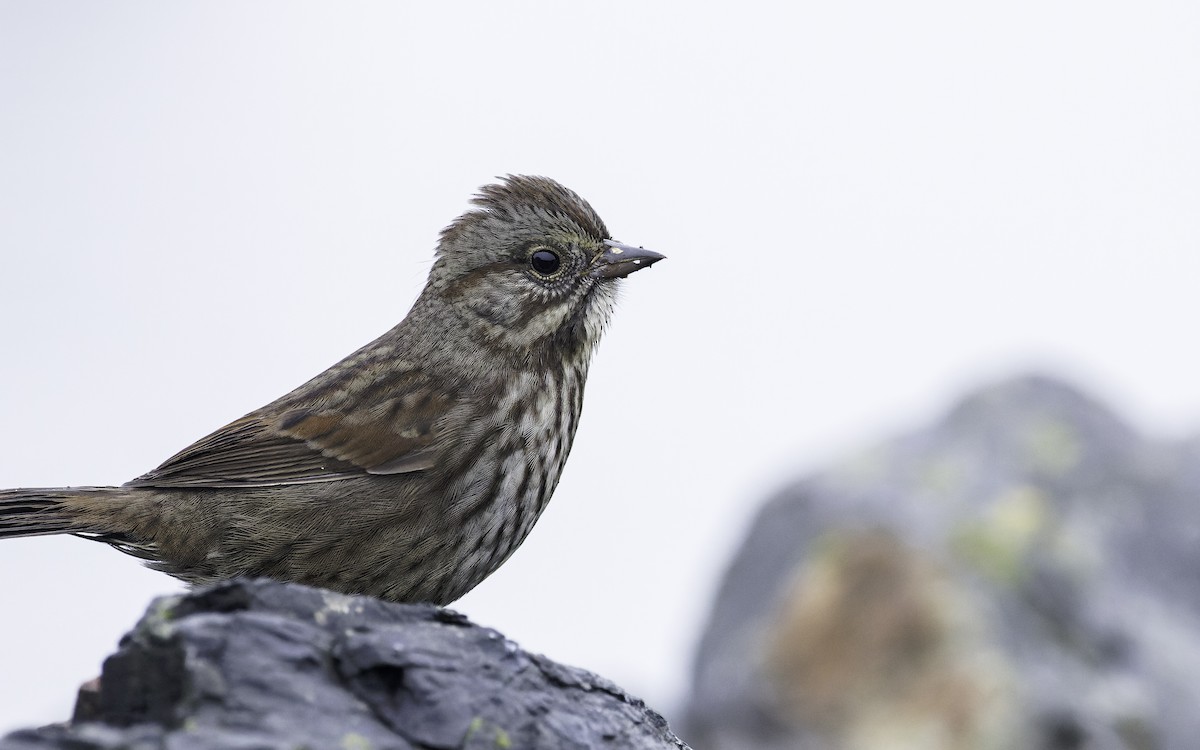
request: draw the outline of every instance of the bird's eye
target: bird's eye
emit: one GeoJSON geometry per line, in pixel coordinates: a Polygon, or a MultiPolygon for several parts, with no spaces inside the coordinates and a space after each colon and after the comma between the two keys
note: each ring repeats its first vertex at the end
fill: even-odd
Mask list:
{"type": "Polygon", "coordinates": [[[533,252],[530,256],[530,265],[533,270],[540,275],[545,276],[550,276],[556,273],[560,268],[561,262],[558,254],[548,248],[542,247],[533,252]]]}

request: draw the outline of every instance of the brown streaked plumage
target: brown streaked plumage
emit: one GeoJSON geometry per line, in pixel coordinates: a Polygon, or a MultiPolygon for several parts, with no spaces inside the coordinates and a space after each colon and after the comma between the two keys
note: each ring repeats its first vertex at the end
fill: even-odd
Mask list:
{"type": "Polygon", "coordinates": [[[524,539],[551,496],[563,468],[577,426],[590,356],[610,317],[617,280],[662,258],[656,253],[613,242],[600,218],[579,196],[554,181],[539,177],[514,176],[481,189],[472,209],[443,230],[428,283],[406,318],[396,327],[290,393],[207,436],[149,472],[119,487],[0,490],[0,537],[71,533],[103,541],[187,582],[202,582],[243,575],[271,577],[400,601],[452,602],[496,569],[524,539]]]}

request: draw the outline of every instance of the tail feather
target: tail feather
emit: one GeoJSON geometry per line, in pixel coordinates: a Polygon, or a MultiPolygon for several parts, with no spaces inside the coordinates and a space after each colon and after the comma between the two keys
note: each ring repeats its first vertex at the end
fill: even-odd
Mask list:
{"type": "Polygon", "coordinates": [[[90,530],[77,522],[70,510],[69,500],[77,500],[83,495],[93,493],[102,488],[56,488],[52,489],[26,489],[0,490],[0,539],[39,535],[86,532],[90,530]]]}

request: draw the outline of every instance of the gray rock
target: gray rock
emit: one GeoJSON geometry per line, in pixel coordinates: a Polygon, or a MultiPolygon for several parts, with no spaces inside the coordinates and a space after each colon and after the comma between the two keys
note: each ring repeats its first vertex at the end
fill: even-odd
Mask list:
{"type": "Polygon", "coordinates": [[[935,425],[872,448],[783,490],[764,507],[724,578],[696,656],[691,697],[682,734],[697,745],[715,750],[790,748],[1159,748],[1191,750],[1200,731],[1200,505],[1200,440],[1173,443],[1143,438],[1099,403],[1061,382],[1031,375],[970,395],[935,425]]]}
{"type": "Polygon", "coordinates": [[[298,748],[357,750],[481,748],[685,748],[658,714],[605,679],[526,652],[495,631],[477,626],[456,612],[430,606],[388,604],[368,597],[350,597],[301,586],[264,581],[231,581],[180,596],[158,599],[105,664],[97,688],[85,686],[71,723],[15,732],[0,741],[1,750],[145,748],[180,750],[298,748]]]}

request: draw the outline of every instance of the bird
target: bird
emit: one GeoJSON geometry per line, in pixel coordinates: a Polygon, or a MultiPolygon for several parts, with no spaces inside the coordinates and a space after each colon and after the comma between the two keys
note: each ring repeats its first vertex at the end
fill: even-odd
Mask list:
{"type": "Polygon", "coordinates": [[[285,395],[202,438],[152,470],[120,486],[0,490],[0,538],[66,533],[102,542],[193,585],[240,577],[263,577],[400,602],[452,603],[496,570],[524,540],[554,493],[576,433],[591,356],[610,320],[621,280],[666,256],[613,240],[601,218],[579,194],[546,177],[509,175],[479,189],[468,210],[442,230],[425,287],[401,323],[285,395]]]}

